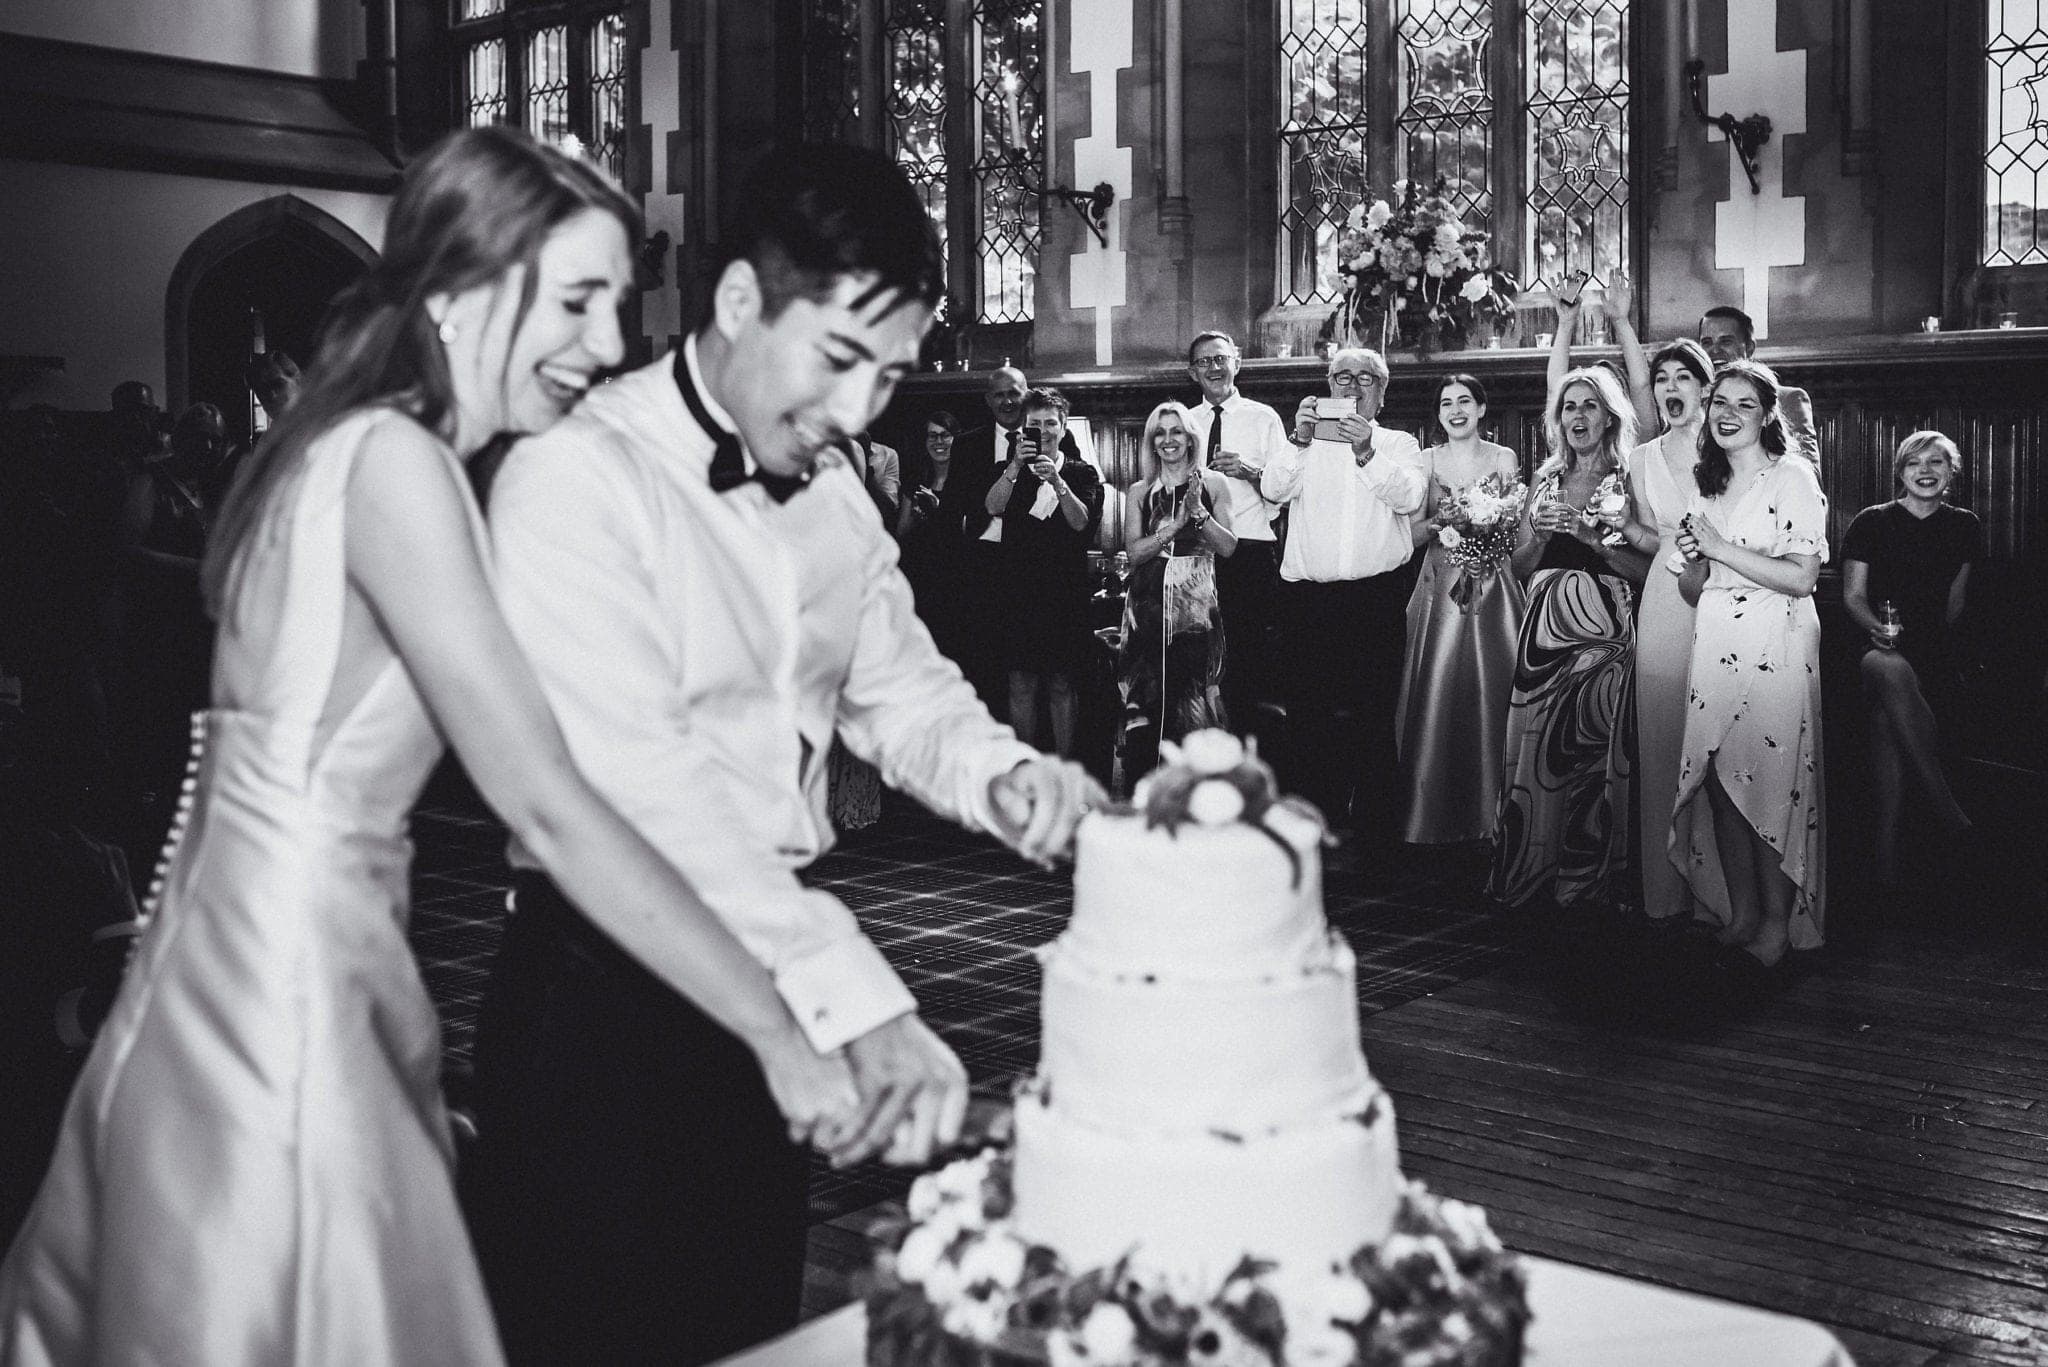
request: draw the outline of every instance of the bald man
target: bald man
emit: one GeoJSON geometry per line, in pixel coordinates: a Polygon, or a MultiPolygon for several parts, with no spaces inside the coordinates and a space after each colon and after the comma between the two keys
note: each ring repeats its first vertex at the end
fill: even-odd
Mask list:
{"type": "Polygon", "coordinates": [[[1029,386],[1026,375],[1018,368],[1003,365],[990,373],[983,397],[993,425],[966,430],[955,440],[952,477],[968,482],[960,506],[969,509],[960,532],[967,543],[962,561],[969,581],[961,586],[963,615],[976,629],[963,633],[957,647],[964,658],[956,660],[991,713],[1001,720],[1008,717],[1008,679],[999,648],[1000,624],[996,622],[1001,555],[1002,519],[989,517],[984,508],[987,492],[1008,464],[1013,444],[1021,430],[1024,398],[1029,386]]]}

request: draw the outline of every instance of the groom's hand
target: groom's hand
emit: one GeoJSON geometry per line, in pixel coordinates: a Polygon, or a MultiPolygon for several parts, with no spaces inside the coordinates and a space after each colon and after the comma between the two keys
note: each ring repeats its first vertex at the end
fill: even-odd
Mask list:
{"type": "Polygon", "coordinates": [[[990,781],[989,793],[998,828],[996,834],[1026,858],[1043,866],[1070,854],[1076,826],[1089,810],[1107,803],[1106,792],[1083,768],[1071,762],[1044,755],[1021,763],[990,781]]]}
{"type": "Polygon", "coordinates": [[[829,1153],[834,1166],[845,1167],[879,1155],[892,1164],[915,1166],[927,1162],[933,1152],[958,1142],[968,1098],[966,1072],[950,1048],[913,1013],[892,1019],[848,1043],[845,1051],[862,1104],[862,1117],[852,1137],[829,1153]]]}

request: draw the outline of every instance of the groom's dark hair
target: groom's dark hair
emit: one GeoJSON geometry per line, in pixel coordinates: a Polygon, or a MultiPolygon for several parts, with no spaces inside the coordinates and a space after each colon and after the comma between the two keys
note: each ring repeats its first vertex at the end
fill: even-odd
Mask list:
{"type": "Polygon", "coordinates": [[[772,149],[757,162],[743,183],[720,253],[719,268],[741,258],[751,263],[761,284],[765,318],[772,319],[795,298],[824,299],[846,275],[874,275],[874,285],[859,303],[894,295],[889,310],[910,302],[934,306],[945,294],[945,265],[937,234],[924,204],[896,164],[879,152],[850,146],[801,144],[772,149]]]}

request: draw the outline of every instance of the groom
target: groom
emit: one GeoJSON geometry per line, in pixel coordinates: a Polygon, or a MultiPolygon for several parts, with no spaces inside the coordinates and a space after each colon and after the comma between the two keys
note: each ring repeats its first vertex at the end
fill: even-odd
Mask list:
{"type": "MultiPolygon", "coordinates": [[[[883,156],[844,148],[802,148],[769,156],[744,188],[705,324],[672,356],[598,389],[567,421],[514,449],[492,488],[491,520],[501,597],[586,777],[672,862],[762,962],[818,1050],[844,1050],[863,1100],[859,1130],[832,1158],[918,1164],[958,1137],[966,1096],[964,1071],[844,905],[795,876],[830,846],[825,769],[834,736],[934,809],[1043,861],[1064,850],[1097,789],[1079,769],[1036,754],[995,722],[920,623],[873,501],[834,444],[866,429],[914,362],[945,280],[938,245],[920,200],[883,156]]],[[[805,1257],[807,1153],[790,1142],[751,1055],[597,930],[515,845],[516,905],[486,1001],[476,1056],[477,1146],[464,1183],[475,1240],[512,1362],[706,1362],[795,1325],[805,1257]]]]}

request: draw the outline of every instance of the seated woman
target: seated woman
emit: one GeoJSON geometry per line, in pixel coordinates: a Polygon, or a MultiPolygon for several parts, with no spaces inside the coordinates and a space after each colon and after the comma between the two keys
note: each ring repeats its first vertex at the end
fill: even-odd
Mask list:
{"type": "Polygon", "coordinates": [[[1505,744],[1505,776],[1498,809],[1488,895],[1512,907],[1548,898],[1560,904],[1626,900],[1634,808],[1632,787],[1634,599],[1648,560],[1616,536],[1610,545],[1597,505],[1622,469],[1622,453],[1634,447],[1634,411],[1613,373],[1598,366],[1570,371],[1548,401],[1545,425],[1552,455],[1535,473],[1511,567],[1530,592],[1519,635],[1505,744]]]}
{"type": "Polygon", "coordinates": [[[997,621],[987,624],[1009,675],[1010,723],[1021,740],[1044,749],[1038,724],[1041,706],[1049,713],[1054,751],[1064,758],[1074,754],[1079,708],[1074,682],[1090,647],[1088,549],[1101,516],[1104,488],[1099,474],[1083,461],[1068,459],[1062,449],[1069,402],[1054,389],[1034,388],[1024,396],[1021,435],[1012,458],[986,493],[985,512],[1004,519],[997,621]]]}
{"type": "Polygon", "coordinates": [[[1850,525],[1843,544],[1844,605],[1850,617],[1870,638],[1860,667],[1871,712],[1871,767],[1878,804],[1873,873],[1876,886],[1892,884],[1899,872],[1899,837],[1904,798],[1909,778],[1927,800],[1934,822],[1948,834],[1971,825],[1941,770],[1934,703],[1952,690],[1956,666],[1951,628],[1962,613],[1972,564],[1984,557],[1984,533],[1977,515],[1943,502],[1960,465],[1958,447],[1940,431],[1918,431],[1903,440],[1893,463],[1899,498],[1861,511],[1850,525]],[[1880,610],[1887,603],[1895,610],[1896,621],[1888,626],[1880,610]]]}
{"type": "Polygon", "coordinates": [[[1709,394],[1695,477],[1697,492],[1677,538],[1684,560],[1680,592],[1697,603],[1686,718],[1668,853],[1729,949],[1722,961],[1749,980],[1781,962],[1788,949],[1821,945],[1825,881],[1818,620],[1812,597],[1826,550],[1826,503],[1810,461],[1783,458],[1790,447],[1774,374],[1764,366],[1738,359],[1723,364],[1709,394]]]}
{"type": "MultiPolygon", "coordinates": [[[[1514,672],[1515,645],[1527,599],[1521,581],[1504,566],[1487,573],[1460,567],[1434,533],[1447,505],[1491,476],[1504,488],[1518,484],[1519,464],[1515,451],[1479,436],[1486,409],[1486,392],[1477,377],[1461,374],[1448,377],[1439,388],[1438,419],[1447,441],[1422,452],[1431,470],[1422,519],[1414,525],[1416,542],[1429,548],[1406,610],[1406,656],[1396,714],[1396,743],[1405,793],[1403,841],[1434,844],[1481,840],[1492,836],[1503,772],[1503,738],[1514,672]]],[[[1520,514],[1508,508],[1500,526],[1514,526],[1520,514]]]]}
{"type": "Polygon", "coordinates": [[[1126,704],[1125,773],[1142,774],[1152,769],[1161,740],[1178,740],[1192,730],[1227,725],[1221,690],[1225,660],[1225,643],[1214,558],[1234,553],[1238,541],[1230,525],[1229,495],[1224,476],[1207,470],[1191,437],[1189,411],[1172,400],[1157,406],[1147,419],[1138,454],[1140,475],[1124,499],[1124,541],[1132,571],[1126,602],[1120,672],[1126,704]]]}

